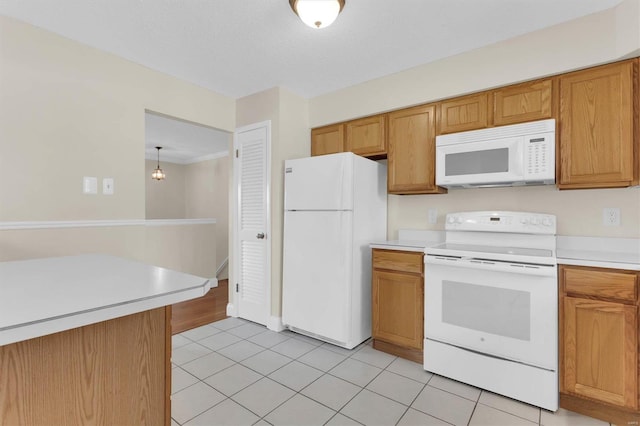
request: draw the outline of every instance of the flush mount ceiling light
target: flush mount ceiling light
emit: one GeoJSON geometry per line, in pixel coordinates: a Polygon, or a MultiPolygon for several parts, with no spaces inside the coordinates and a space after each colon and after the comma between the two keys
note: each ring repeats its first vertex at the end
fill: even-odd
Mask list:
{"type": "Polygon", "coordinates": [[[157,167],[152,173],[152,179],[157,180],[164,180],[165,178],[165,174],[161,168],[160,169],[159,158],[159,153],[162,148],[163,147],[155,147],[157,150],[157,167]]]}
{"type": "Polygon", "coordinates": [[[342,10],[346,0],[289,0],[290,5],[293,10],[306,25],[315,28],[323,28],[328,26],[335,21],[338,15],[342,10]]]}

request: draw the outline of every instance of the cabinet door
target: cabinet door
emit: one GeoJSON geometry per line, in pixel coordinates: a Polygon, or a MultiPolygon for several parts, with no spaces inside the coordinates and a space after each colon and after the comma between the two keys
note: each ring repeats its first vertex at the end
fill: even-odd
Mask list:
{"type": "Polygon", "coordinates": [[[552,95],[553,81],[550,79],[542,81],[530,82],[522,84],[510,86],[492,92],[494,112],[494,117],[493,122],[495,126],[505,125],[518,123],[552,118],[552,95]]]}
{"type": "Polygon", "coordinates": [[[388,192],[398,194],[437,193],[447,192],[435,185],[435,105],[426,105],[397,111],[389,114],[388,151],[388,192]]]}
{"type": "Polygon", "coordinates": [[[389,272],[374,270],[373,275],[372,300],[372,332],[373,338],[406,347],[418,349],[423,349],[423,278],[417,275],[395,272],[389,272]]]}
{"type": "Polygon", "coordinates": [[[638,400],[637,339],[637,306],[571,297],[563,297],[563,340],[562,344],[564,372],[562,370],[561,391],[583,396],[619,406],[636,409],[638,400]]]}
{"type": "Polygon", "coordinates": [[[444,134],[486,128],[489,124],[488,92],[453,99],[441,102],[439,110],[439,133],[444,134]]]}
{"type": "Polygon", "coordinates": [[[344,124],[337,124],[313,129],[311,131],[311,155],[315,156],[335,153],[344,152],[344,124]]]}
{"type": "Polygon", "coordinates": [[[351,121],[346,123],[346,150],[365,157],[386,155],[386,115],[377,115],[373,116],[351,121]]]}
{"type": "Polygon", "coordinates": [[[634,86],[633,81],[635,62],[627,61],[567,74],[560,77],[560,171],[559,188],[612,187],[629,186],[637,176],[634,172],[634,133],[633,96],[634,86]]]}

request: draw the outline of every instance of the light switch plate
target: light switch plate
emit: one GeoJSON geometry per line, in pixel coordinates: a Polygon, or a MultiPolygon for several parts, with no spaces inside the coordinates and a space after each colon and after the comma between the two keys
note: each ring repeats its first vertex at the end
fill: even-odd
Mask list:
{"type": "Polygon", "coordinates": [[[97,194],[97,177],[89,177],[85,176],[84,178],[83,176],[83,194],[97,194]]]}
{"type": "Polygon", "coordinates": [[[102,191],[103,195],[113,195],[114,193],[114,179],[112,178],[103,178],[102,183],[102,191]]]}

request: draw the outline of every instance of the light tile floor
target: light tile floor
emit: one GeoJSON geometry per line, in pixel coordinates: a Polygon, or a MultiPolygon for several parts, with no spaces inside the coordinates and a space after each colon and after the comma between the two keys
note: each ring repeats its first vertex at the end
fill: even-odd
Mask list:
{"type": "Polygon", "coordinates": [[[553,413],[424,371],[421,365],[376,350],[367,342],[351,350],[338,347],[288,331],[277,333],[255,324],[238,318],[229,318],[173,336],[172,401],[172,425],[198,426],[287,425],[303,426],[308,425],[398,425],[407,426],[430,425],[513,426],[521,425],[572,426],[608,426],[604,422],[561,409],[553,413]]]}

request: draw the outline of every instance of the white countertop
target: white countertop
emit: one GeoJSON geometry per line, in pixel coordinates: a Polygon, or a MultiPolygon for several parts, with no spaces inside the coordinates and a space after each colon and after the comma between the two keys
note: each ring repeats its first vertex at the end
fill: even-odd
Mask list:
{"type": "Polygon", "coordinates": [[[370,244],[371,248],[392,250],[407,251],[424,252],[425,247],[429,247],[442,243],[438,241],[425,241],[403,240],[388,240],[390,241],[378,242],[374,242],[370,244]]]}
{"type": "Polygon", "coordinates": [[[84,255],[5,262],[0,263],[0,346],[164,306],[202,296],[207,293],[211,286],[210,280],[203,278],[108,255],[91,254],[84,255]]]}
{"type": "Polygon", "coordinates": [[[640,239],[627,238],[585,237],[577,237],[557,236],[557,248],[556,255],[558,264],[634,270],[640,270],[640,239]]]}
{"type": "MultiPolygon", "coordinates": [[[[557,236],[557,246],[556,255],[558,264],[633,270],[640,271],[640,239],[629,238],[590,237],[557,236]]],[[[445,237],[443,231],[407,230],[399,230],[397,240],[374,242],[370,244],[370,248],[421,252],[427,247],[431,247],[444,241],[445,237]]]]}
{"type": "Polygon", "coordinates": [[[410,251],[423,252],[426,247],[430,247],[444,242],[444,232],[442,231],[416,230],[408,229],[402,229],[398,231],[398,240],[379,241],[370,243],[370,248],[393,250],[410,251]]]}

